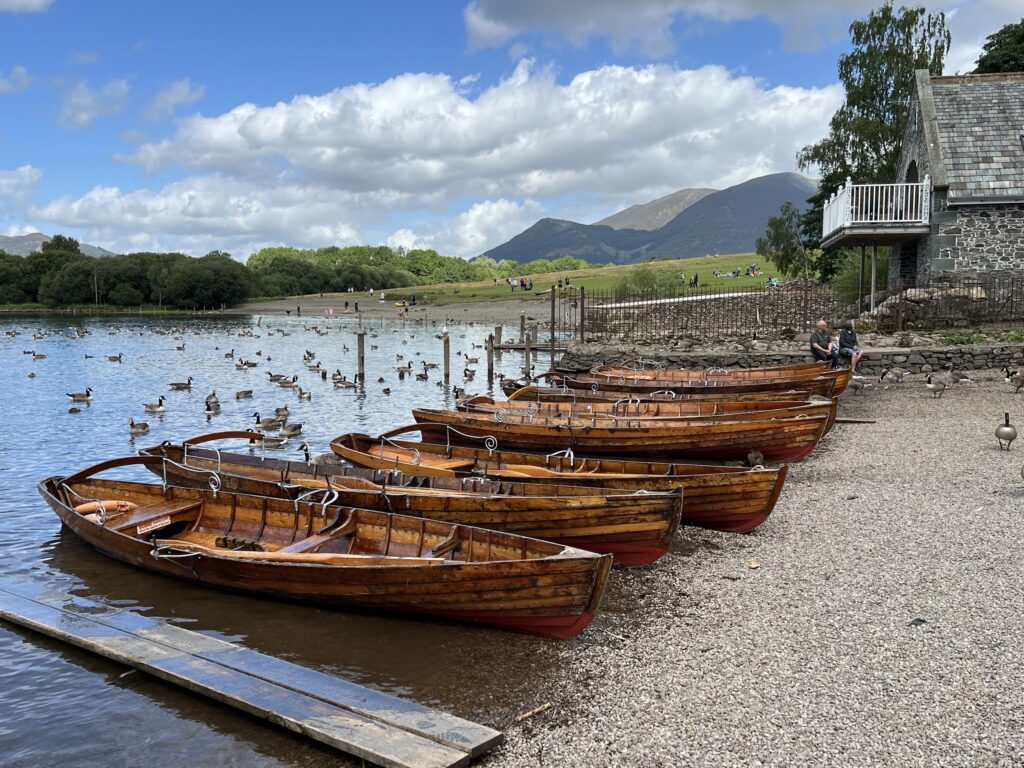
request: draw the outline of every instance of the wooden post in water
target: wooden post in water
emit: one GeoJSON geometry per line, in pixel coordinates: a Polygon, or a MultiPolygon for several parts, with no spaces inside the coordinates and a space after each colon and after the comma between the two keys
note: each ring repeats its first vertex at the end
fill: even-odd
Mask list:
{"type": "Polygon", "coordinates": [[[526,311],[522,312],[520,317],[519,338],[520,343],[524,343],[526,334],[526,319],[525,312],[526,311]]]}
{"type": "Polygon", "coordinates": [[[359,331],[357,334],[357,380],[360,385],[365,384],[365,331],[359,331]]]}
{"type": "Polygon", "coordinates": [[[556,312],[556,286],[553,284],[551,288],[550,305],[550,326],[549,330],[550,334],[549,346],[550,356],[550,367],[552,370],[555,366],[555,346],[556,324],[557,319],[556,312]]]}
{"type": "Polygon", "coordinates": [[[498,325],[500,326],[495,326],[493,338],[493,346],[500,348],[502,341],[502,326],[498,325]]]}
{"type": "Polygon", "coordinates": [[[580,343],[586,343],[585,330],[585,287],[581,285],[579,292],[578,321],[578,337],[577,341],[580,343]]]}
{"type": "Polygon", "coordinates": [[[495,338],[494,334],[490,334],[486,343],[487,361],[487,372],[488,384],[490,387],[493,383],[494,373],[494,348],[495,338]]]}
{"type": "Polygon", "coordinates": [[[529,333],[525,333],[523,341],[524,345],[524,365],[523,369],[524,377],[529,378],[531,371],[531,341],[529,333]]]}
{"type": "Polygon", "coordinates": [[[446,386],[450,380],[450,338],[448,333],[443,333],[443,373],[446,386]]]}

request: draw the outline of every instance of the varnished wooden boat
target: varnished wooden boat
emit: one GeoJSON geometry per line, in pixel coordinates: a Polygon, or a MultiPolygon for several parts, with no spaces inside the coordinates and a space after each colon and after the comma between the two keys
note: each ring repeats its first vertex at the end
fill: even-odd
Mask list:
{"type": "Polygon", "coordinates": [[[501,417],[505,414],[525,414],[529,416],[570,418],[575,417],[606,416],[619,418],[634,417],[645,419],[660,419],[747,420],[788,418],[803,415],[827,415],[829,420],[825,432],[829,432],[836,419],[838,400],[758,402],[726,401],[702,402],[647,402],[626,397],[614,402],[584,403],[537,403],[518,401],[497,402],[488,396],[478,395],[458,401],[457,410],[472,413],[496,414],[501,417]]]}
{"type": "Polygon", "coordinates": [[[713,393],[719,396],[758,392],[777,392],[795,389],[805,390],[811,395],[822,397],[837,397],[846,387],[850,374],[849,369],[839,369],[826,375],[815,377],[779,377],[771,379],[742,381],[721,379],[679,380],[627,378],[604,378],[568,376],[551,372],[543,375],[551,386],[565,386],[578,389],[585,388],[638,395],[661,392],[674,392],[678,394],[713,393]]]}
{"type": "Polygon", "coordinates": [[[810,391],[805,389],[727,393],[719,393],[714,391],[681,393],[665,390],[630,393],[603,390],[597,387],[574,388],[569,386],[547,387],[535,385],[520,386],[512,380],[505,380],[501,386],[509,401],[559,402],[613,402],[628,396],[647,402],[713,402],[723,400],[736,402],[797,401],[805,401],[811,398],[810,391]]]}
{"type": "Polygon", "coordinates": [[[590,622],[600,603],[612,557],[501,532],[368,510],[326,507],[317,504],[199,489],[101,479],[94,476],[108,469],[163,461],[154,457],[134,457],[104,462],[67,477],[50,477],[41,482],[38,490],[63,523],[85,541],[113,557],[145,569],[212,585],[288,598],[486,623],[510,629],[563,638],[575,636],[590,622]]]}
{"type": "Polygon", "coordinates": [[[735,367],[713,367],[698,369],[657,365],[620,366],[610,365],[600,365],[590,369],[591,376],[671,378],[692,379],[715,378],[739,378],[746,379],[775,378],[779,376],[814,376],[821,375],[831,370],[829,362],[814,361],[772,366],[760,366],[747,368],[735,367]]]}
{"type": "Polygon", "coordinates": [[[741,532],[752,530],[768,518],[781,492],[787,472],[787,467],[749,469],[744,467],[676,462],[657,462],[608,458],[581,457],[570,451],[548,454],[509,450],[496,445],[492,448],[432,443],[401,439],[401,435],[420,431],[419,425],[409,425],[375,438],[357,433],[342,435],[330,444],[335,454],[358,466],[435,477],[462,477],[469,474],[539,483],[570,483],[581,485],[640,490],[672,489],[681,486],[684,490],[683,522],[719,530],[741,532]]]}
{"type": "Polygon", "coordinates": [[[195,443],[237,437],[249,437],[249,433],[226,432],[195,438],[183,444],[163,444],[140,452],[164,460],[148,467],[172,485],[206,488],[211,482],[224,491],[288,499],[302,498],[331,506],[366,508],[497,530],[543,539],[596,552],[613,554],[617,565],[635,567],[650,564],[665,554],[678,528],[684,504],[681,487],[659,491],[618,489],[560,483],[535,483],[485,478],[423,477],[382,470],[368,470],[340,464],[328,465],[299,462],[198,448],[195,443]]]}

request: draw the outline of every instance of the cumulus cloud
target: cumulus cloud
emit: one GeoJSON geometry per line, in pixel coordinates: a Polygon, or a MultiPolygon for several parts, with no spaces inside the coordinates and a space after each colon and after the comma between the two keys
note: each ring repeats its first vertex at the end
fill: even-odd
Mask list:
{"type": "Polygon", "coordinates": [[[0,13],[36,13],[46,11],[54,0],[0,0],[0,13]]]}
{"type": "MultiPolygon", "coordinates": [[[[565,38],[575,45],[583,45],[594,39],[606,39],[615,51],[635,49],[655,58],[667,56],[674,51],[673,24],[707,21],[728,23],[760,17],[769,19],[781,29],[786,47],[799,50],[816,50],[824,43],[844,38],[852,19],[864,16],[879,4],[876,0],[720,0],[632,0],[628,4],[617,0],[560,0],[554,3],[540,0],[523,0],[513,3],[496,0],[473,0],[464,8],[464,22],[471,47],[501,47],[529,33],[538,32],[565,38]]],[[[946,72],[970,71],[985,36],[1007,23],[1019,20],[1021,12],[1020,0],[939,0],[926,3],[930,11],[946,10],[954,41],[946,72]]]]}
{"type": "Polygon", "coordinates": [[[186,116],[165,139],[142,143],[123,159],[150,171],[185,175],[180,181],[153,190],[98,187],[79,198],[65,197],[32,209],[32,220],[82,229],[89,240],[118,251],[143,246],[135,233],[146,232],[145,247],[170,247],[199,252],[218,246],[244,255],[246,248],[282,242],[308,246],[365,241],[431,247],[445,253],[472,257],[508,239],[541,216],[610,210],[686,186],[726,186],[763,173],[793,169],[796,150],[821,136],[843,96],[839,88],[766,87],[762,82],[713,65],[689,71],[665,65],[600,67],[559,84],[551,71],[524,59],[507,78],[487,88],[472,88],[443,74],[404,74],[379,84],[357,84],[268,106],[244,104],[217,116],[186,116]]]}
{"type": "Polygon", "coordinates": [[[81,81],[65,94],[64,101],[60,117],[60,123],[68,127],[80,128],[89,127],[98,117],[118,114],[123,108],[130,89],[128,82],[123,79],[111,79],[98,89],[93,89],[87,81],[81,81]]]}
{"type": "Polygon", "coordinates": [[[95,64],[102,58],[98,52],[87,50],[72,50],[69,54],[69,62],[75,64],[95,64]]]}
{"type": "Polygon", "coordinates": [[[159,91],[143,112],[144,120],[155,121],[165,119],[169,117],[181,106],[197,102],[205,97],[205,87],[199,84],[193,84],[189,78],[183,78],[171,83],[159,91]]]}
{"type": "Polygon", "coordinates": [[[356,244],[360,236],[355,227],[340,218],[341,211],[355,209],[349,194],[289,185],[257,185],[213,175],[190,177],[155,190],[124,191],[116,187],[97,186],[79,198],[63,197],[29,209],[29,218],[85,231],[90,241],[122,250],[145,248],[179,249],[200,254],[219,248],[243,256],[265,245],[284,243],[309,247],[337,244],[356,244]]]}
{"type": "Polygon", "coordinates": [[[26,197],[31,192],[42,177],[41,170],[31,165],[24,165],[12,170],[0,170],[0,200],[7,199],[18,199],[26,197]]]}
{"type": "Polygon", "coordinates": [[[17,65],[12,68],[9,75],[4,76],[0,71],[0,94],[12,93],[24,90],[28,87],[31,81],[31,77],[27,69],[21,65],[17,65]]]}

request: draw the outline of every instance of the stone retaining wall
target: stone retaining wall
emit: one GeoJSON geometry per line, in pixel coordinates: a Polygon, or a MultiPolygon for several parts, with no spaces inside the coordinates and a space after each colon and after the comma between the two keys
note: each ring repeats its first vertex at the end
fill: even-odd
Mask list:
{"type": "MultiPolygon", "coordinates": [[[[645,360],[663,362],[668,365],[700,369],[712,367],[754,367],[787,364],[812,360],[810,354],[787,351],[751,352],[688,352],[665,348],[644,348],[628,346],[606,346],[588,344],[571,346],[559,362],[558,369],[571,372],[586,372],[596,365],[629,363],[641,357],[645,360]]],[[[880,374],[884,367],[898,366],[914,373],[927,373],[937,370],[950,363],[959,370],[999,369],[1007,366],[1013,369],[1024,368],[1024,344],[987,344],[981,345],[946,347],[867,348],[857,370],[867,376],[880,374]]]]}

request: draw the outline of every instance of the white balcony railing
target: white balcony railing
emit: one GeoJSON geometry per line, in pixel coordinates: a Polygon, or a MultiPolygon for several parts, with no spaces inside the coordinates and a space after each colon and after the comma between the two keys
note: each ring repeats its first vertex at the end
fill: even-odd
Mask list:
{"type": "Polygon", "coordinates": [[[925,225],[929,223],[931,190],[930,176],[926,176],[921,183],[872,184],[852,184],[850,179],[831,197],[824,207],[822,237],[826,238],[836,231],[847,227],[883,225],[925,225]]]}

